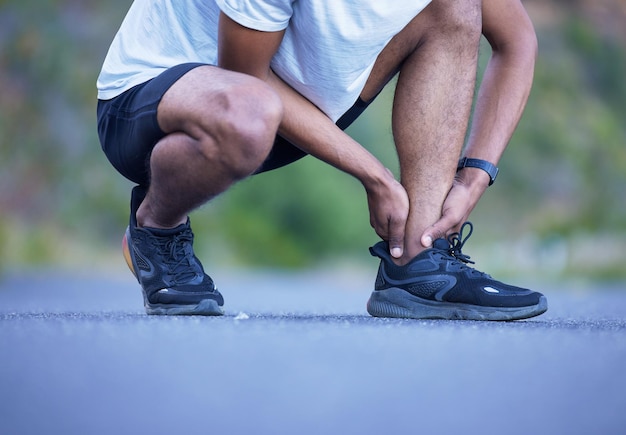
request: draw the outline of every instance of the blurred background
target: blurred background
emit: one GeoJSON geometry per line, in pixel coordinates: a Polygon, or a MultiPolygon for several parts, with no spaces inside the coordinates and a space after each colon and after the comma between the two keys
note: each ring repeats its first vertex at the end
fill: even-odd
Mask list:
{"type": "MultiPolygon", "coordinates": [[[[524,0],[537,29],[540,46],[535,85],[522,122],[500,164],[501,174],[472,215],[476,232],[465,250],[478,262],[477,267],[500,277],[530,277],[534,279],[626,282],[626,0],[524,0]]],[[[121,238],[128,221],[129,192],[133,185],[113,171],[101,151],[95,127],[96,79],[109,44],[129,6],[131,0],[0,0],[0,272],[24,268],[100,269],[122,271],[121,238]]],[[[378,239],[369,224],[365,193],[358,182],[310,157],[289,167],[242,182],[230,192],[192,215],[198,253],[208,267],[291,269],[376,266],[366,249],[378,239]]],[[[391,93],[389,88],[348,131],[398,174],[390,127],[391,93]]],[[[482,45],[481,72],[489,55],[488,45],[482,45]]]]}

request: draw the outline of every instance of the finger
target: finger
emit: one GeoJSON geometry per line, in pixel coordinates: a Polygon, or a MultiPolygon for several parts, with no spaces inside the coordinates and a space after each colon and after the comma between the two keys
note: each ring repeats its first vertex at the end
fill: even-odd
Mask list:
{"type": "Polygon", "coordinates": [[[457,224],[455,219],[450,216],[444,215],[437,222],[426,229],[423,234],[420,240],[422,245],[427,248],[431,247],[434,241],[439,238],[445,238],[449,231],[457,224]]]}
{"type": "Polygon", "coordinates": [[[403,246],[400,244],[396,242],[392,244],[390,241],[390,252],[391,256],[395,258],[399,258],[402,257],[403,253],[403,246]]]}
{"type": "Polygon", "coordinates": [[[399,258],[403,255],[404,245],[404,238],[405,222],[395,222],[390,219],[389,226],[389,235],[388,242],[391,256],[395,258],[399,258]]]}

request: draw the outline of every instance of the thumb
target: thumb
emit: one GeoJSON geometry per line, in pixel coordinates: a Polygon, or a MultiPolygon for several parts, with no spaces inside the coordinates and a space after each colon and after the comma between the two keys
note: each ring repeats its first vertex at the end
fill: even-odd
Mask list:
{"type": "Polygon", "coordinates": [[[421,239],[421,243],[423,247],[428,248],[432,247],[433,241],[433,237],[432,233],[428,232],[426,232],[422,235],[421,239]]]}
{"type": "Polygon", "coordinates": [[[404,245],[404,224],[397,224],[392,226],[392,223],[390,222],[389,234],[389,238],[388,243],[391,256],[395,258],[399,258],[403,255],[404,245]]]}
{"type": "Polygon", "coordinates": [[[392,257],[396,258],[400,258],[403,254],[403,243],[396,240],[392,241],[391,238],[388,243],[389,243],[390,253],[392,257]]]}
{"type": "Polygon", "coordinates": [[[453,218],[448,217],[444,215],[437,222],[426,229],[422,235],[420,241],[422,245],[426,248],[430,248],[435,240],[439,238],[445,238],[447,233],[455,224],[453,218]]]}

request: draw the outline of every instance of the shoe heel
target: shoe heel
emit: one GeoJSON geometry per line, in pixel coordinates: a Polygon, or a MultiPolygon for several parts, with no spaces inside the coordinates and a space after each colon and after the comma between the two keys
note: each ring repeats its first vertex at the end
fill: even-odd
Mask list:
{"type": "Polygon", "coordinates": [[[137,279],[137,275],[134,269],[131,257],[127,239],[127,234],[125,234],[122,241],[122,250],[125,261],[130,270],[137,279]]]}
{"type": "Polygon", "coordinates": [[[395,303],[389,300],[383,292],[379,291],[374,291],[371,295],[367,303],[367,311],[371,316],[376,317],[403,318],[410,318],[414,317],[414,313],[410,310],[395,303]]]}

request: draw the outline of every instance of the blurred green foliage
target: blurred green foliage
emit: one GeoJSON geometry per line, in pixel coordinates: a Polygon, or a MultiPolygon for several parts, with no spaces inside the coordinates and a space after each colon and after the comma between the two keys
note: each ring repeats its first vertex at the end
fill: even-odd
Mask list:
{"type": "MultiPolygon", "coordinates": [[[[539,5],[537,29],[541,44],[535,86],[521,124],[501,163],[501,176],[473,214],[479,240],[473,242],[480,256],[498,270],[512,274],[552,273],[558,276],[568,273],[596,278],[625,278],[626,206],[626,57],[623,34],[607,32],[596,17],[588,16],[586,2],[534,1],[526,2],[531,13],[539,5]]],[[[109,44],[131,1],[127,0],[0,0],[0,241],[0,266],[9,267],[30,264],[81,265],[108,258],[109,253],[116,252],[128,215],[128,200],[131,184],[116,174],[100,151],[95,126],[95,80],[109,44]]],[[[343,259],[364,260],[376,236],[371,230],[364,191],[357,181],[309,157],[286,168],[246,180],[192,216],[199,254],[215,264],[275,267],[302,267],[343,259]]],[[[397,174],[397,166],[389,124],[392,93],[388,88],[348,131],[397,174]]],[[[485,45],[481,65],[483,69],[489,50],[485,45]]]]}

